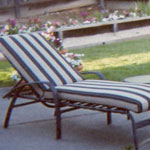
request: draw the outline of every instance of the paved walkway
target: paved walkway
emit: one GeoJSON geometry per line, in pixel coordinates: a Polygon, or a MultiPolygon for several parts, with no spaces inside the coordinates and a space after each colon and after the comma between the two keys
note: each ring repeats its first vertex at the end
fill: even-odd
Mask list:
{"type": "Polygon", "coordinates": [[[143,27],[131,29],[127,30],[119,31],[115,33],[107,33],[92,35],[88,36],[76,37],[68,38],[64,39],[64,47],[71,49],[74,48],[78,48],[87,47],[95,45],[102,45],[111,43],[118,42],[126,40],[141,38],[146,37],[150,37],[150,26],[145,26],[147,27],[143,27]]]}
{"type": "MultiPolygon", "coordinates": [[[[8,129],[3,129],[2,125],[4,120],[5,113],[8,106],[9,100],[5,99],[5,100],[1,98],[0,103],[0,150],[128,150],[125,148],[132,144],[132,138],[131,125],[130,121],[126,119],[126,116],[117,114],[113,114],[113,121],[112,125],[108,126],[106,124],[106,115],[103,113],[93,111],[83,110],[79,110],[70,112],[63,115],[62,123],[63,129],[63,136],[61,140],[55,140],[55,119],[53,115],[53,109],[46,109],[43,105],[39,104],[29,105],[31,106],[25,106],[21,108],[16,108],[13,112],[12,119],[11,117],[10,125],[8,129]]],[[[146,135],[150,136],[150,127],[143,129],[138,133],[143,139],[146,135]]],[[[0,96],[4,95],[8,90],[8,88],[2,88],[0,91],[0,96]]],[[[140,150],[149,150],[150,144],[140,147],[140,150]]],[[[137,120],[143,118],[148,114],[144,114],[137,117],[137,120]]]]}

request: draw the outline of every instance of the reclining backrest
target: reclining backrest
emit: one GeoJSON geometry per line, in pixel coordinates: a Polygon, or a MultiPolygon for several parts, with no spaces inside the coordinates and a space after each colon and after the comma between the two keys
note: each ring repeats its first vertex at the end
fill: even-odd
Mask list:
{"type": "Polygon", "coordinates": [[[4,36],[0,37],[0,49],[5,56],[13,66],[27,82],[39,81],[43,81],[50,82],[55,86],[57,85],[61,85],[74,82],[83,80],[82,78],[71,66],[57,51],[54,47],[49,44],[40,33],[32,33],[30,34],[19,34],[7,36],[4,36]]]}

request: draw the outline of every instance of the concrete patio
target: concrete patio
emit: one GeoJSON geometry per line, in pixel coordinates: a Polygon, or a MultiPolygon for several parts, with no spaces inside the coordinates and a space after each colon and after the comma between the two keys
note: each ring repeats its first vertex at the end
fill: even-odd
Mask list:
{"type": "MultiPolygon", "coordinates": [[[[131,125],[130,121],[126,119],[126,116],[117,114],[113,114],[113,121],[112,125],[108,126],[106,124],[106,114],[97,112],[85,110],[78,110],[63,114],[62,125],[62,130],[63,136],[61,140],[55,140],[55,118],[53,115],[54,112],[53,109],[49,109],[40,104],[35,104],[14,109],[10,123],[9,129],[4,129],[3,126],[4,117],[10,100],[4,99],[1,98],[10,88],[1,88],[0,91],[1,100],[0,101],[0,150],[126,150],[131,145],[133,145],[132,138],[131,125]]],[[[150,137],[150,127],[148,127],[139,130],[140,140],[146,137],[146,136],[150,137]]],[[[149,150],[150,144],[140,147],[141,150],[149,150]]],[[[137,120],[149,115],[146,113],[136,117],[137,120]]]]}

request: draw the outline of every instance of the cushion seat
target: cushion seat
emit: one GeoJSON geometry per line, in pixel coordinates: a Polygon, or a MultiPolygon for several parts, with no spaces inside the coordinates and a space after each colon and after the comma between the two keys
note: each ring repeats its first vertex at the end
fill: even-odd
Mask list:
{"type": "Polygon", "coordinates": [[[68,84],[64,85],[55,87],[57,88],[59,97],[62,99],[77,101],[93,103],[111,106],[115,106],[120,108],[124,108],[135,112],[137,113],[144,112],[150,110],[150,86],[146,84],[137,84],[121,82],[110,81],[100,80],[84,80],[72,84],[68,84]]]}

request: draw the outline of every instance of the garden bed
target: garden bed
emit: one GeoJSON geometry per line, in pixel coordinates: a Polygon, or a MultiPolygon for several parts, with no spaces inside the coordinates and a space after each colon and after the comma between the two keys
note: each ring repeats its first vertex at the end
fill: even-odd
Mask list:
{"type": "MultiPolygon", "coordinates": [[[[94,5],[82,8],[73,9],[65,11],[51,13],[47,15],[47,14],[40,16],[37,17],[39,18],[28,18],[28,17],[23,19],[17,20],[19,25],[19,27],[16,23],[16,21],[12,21],[10,22],[16,25],[5,26],[2,31],[2,35],[4,30],[6,34],[8,29],[8,34],[12,34],[28,32],[42,31],[47,32],[46,35],[47,36],[49,40],[53,40],[53,33],[49,33],[51,32],[55,32],[56,38],[59,37],[59,38],[62,42],[64,38],[73,37],[83,37],[85,36],[98,34],[105,33],[111,33],[123,30],[147,26],[150,24],[150,11],[147,11],[149,7],[143,3],[138,3],[138,7],[133,10],[106,10],[101,9],[96,5],[94,5]],[[13,28],[11,30],[11,32],[9,28],[13,28]]],[[[150,2],[149,1],[148,6],[150,6],[150,2]]]]}
{"type": "Polygon", "coordinates": [[[148,26],[150,25],[150,16],[148,16],[146,17],[128,18],[127,19],[111,21],[103,22],[88,24],[81,24],[72,26],[64,27],[57,28],[56,31],[58,35],[59,38],[63,40],[64,38],[73,37],[78,37],[82,36],[93,35],[102,33],[111,32],[115,32],[119,31],[124,30],[135,28],[141,27],[148,26]]]}

